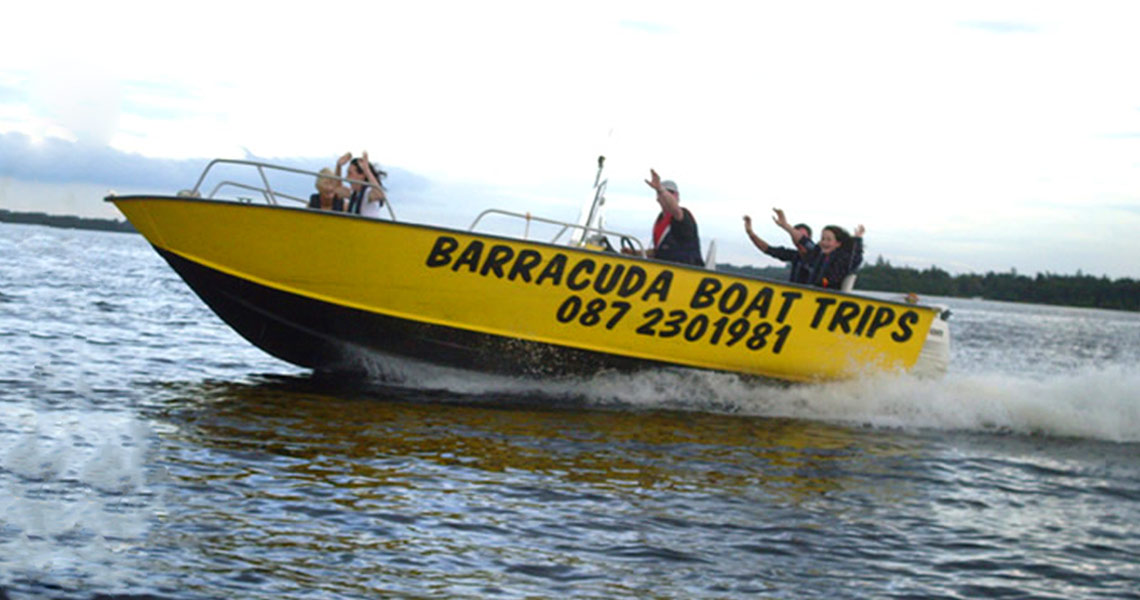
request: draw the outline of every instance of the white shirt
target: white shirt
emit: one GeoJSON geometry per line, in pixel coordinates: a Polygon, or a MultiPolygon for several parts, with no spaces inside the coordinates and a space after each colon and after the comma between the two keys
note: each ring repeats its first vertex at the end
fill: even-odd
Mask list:
{"type": "Polygon", "coordinates": [[[367,198],[362,204],[360,212],[360,215],[371,218],[381,218],[381,202],[370,198],[367,198]]]}

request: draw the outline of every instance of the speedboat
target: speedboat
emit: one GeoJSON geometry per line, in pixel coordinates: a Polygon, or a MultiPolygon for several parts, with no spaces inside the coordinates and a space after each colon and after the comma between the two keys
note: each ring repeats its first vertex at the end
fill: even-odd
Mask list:
{"type": "Polygon", "coordinates": [[[112,195],[107,197],[204,302],[228,325],[256,347],[286,362],[317,371],[358,371],[362,364],[406,361],[523,377],[579,376],[603,372],[677,367],[735,373],[795,382],[846,379],[877,371],[944,371],[949,354],[949,333],[942,308],[717,271],[711,255],[706,268],[664,262],[614,250],[615,245],[639,251],[643,246],[636,236],[606,229],[602,215],[605,201],[604,159],[599,158],[592,199],[576,222],[496,209],[481,212],[466,229],[400,221],[388,201],[387,214],[377,218],[307,208],[307,201],[270,182],[277,176],[315,180],[319,173],[256,161],[217,159],[208,163],[194,187],[171,195],[112,195]],[[489,232],[489,221],[518,222],[519,233],[489,232]],[[245,179],[222,179],[207,191],[205,183],[218,178],[236,172],[245,179]],[[540,224],[555,234],[541,237],[532,232],[540,224]]]}

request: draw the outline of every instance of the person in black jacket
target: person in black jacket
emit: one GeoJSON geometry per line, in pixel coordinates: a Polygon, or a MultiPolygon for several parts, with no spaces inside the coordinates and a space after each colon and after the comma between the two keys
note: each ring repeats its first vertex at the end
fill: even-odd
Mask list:
{"type": "Polygon", "coordinates": [[[670,180],[662,181],[656,171],[651,168],[651,178],[645,182],[656,191],[656,199],[661,208],[652,231],[653,247],[644,254],[649,257],[672,262],[701,266],[705,266],[701,253],[698,228],[695,219],[689,210],[680,206],[679,192],[676,184],[670,180]]]}
{"type": "MultiPolygon", "coordinates": [[[[863,258],[863,242],[862,237],[865,231],[864,226],[860,224],[854,229],[854,234],[849,234],[844,228],[834,225],[829,225],[823,228],[819,243],[809,250],[804,258],[810,267],[809,284],[830,289],[840,289],[844,278],[849,274],[854,272],[861,266],[863,258]]],[[[791,235],[793,240],[798,244],[804,237],[803,231],[798,231],[789,224],[782,211],[777,210],[776,223],[791,235]]]]}
{"type": "MultiPolygon", "coordinates": [[[[753,232],[750,216],[744,215],[745,230],[754,245],[765,254],[782,261],[789,263],[790,269],[789,281],[800,283],[808,283],[811,275],[810,264],[804,260],[807,254],[814,244],[811,240],[812,231],[810,226],[802,223],[795,225],[794,229],[804,234],[792,249],[781,246],[772,246],[753,232]]],[[[782,211],[775,209],[777,216],[772,217],[778,224],[778,218],[782,211]]]]}
{"type": "Polygon", "coordinates": [[[849,274],[854,272],[861,266],[863,258],[863,244],[862,236],[865,230],[862,225],[858,225],[853,234],[849,234],[844,228],[834,225],[828,225],[822,230],[820,241],[816,246],[818,250],[813,259],[810,284],[829,289],[840,289],[844,278],[849,274]]]}

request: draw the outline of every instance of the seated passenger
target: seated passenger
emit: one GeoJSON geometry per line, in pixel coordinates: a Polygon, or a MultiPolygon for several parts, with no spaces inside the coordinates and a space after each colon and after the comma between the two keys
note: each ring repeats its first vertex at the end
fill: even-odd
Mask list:
{"type": "MultiPolygon", "coordinates": [[[[829,289],[840,289],[844,278],[849,274],[854,272],[861,266],[863,258],[863,244],[862,237],[865,230],[864,225],[857,225],[853,235],[841,227],[834,225],[828,225],[823,229],[819,243],[809,250],[804,258],[811,270],[807,283],[829,289]]],[[[798,231],[789,224],[782,211],[777,211],[776,223],[791,235],[793,240],[799,243],[804,237],[803,231],[798,231]]]]}
{"type": "Polygon", "coordinates": [[[818,246],[818,256],[812,267],[811,284],[830,289],[840,289],[846,276],[857,271],[863,260],[863,235],[865,228],[859,224],[851,235],[841,227],[834,225],[829,225],[824,228],[818,246]]]}
{"type": "Polygon", "coordinates": [[[351,182],[351,193],[347,209],[349,213],[375,218],[380,216],[380,209],[386,200],[385,190],[380,182],[387,174],[369,162],[366,150],[360,158],[353,158],[350,152],[337,159],[337,175],[344,164],[349,163],[349,168],[346,176],[351,182]]]}
{"type": "Polygon", "coordinates": [[[334,174],[332,170],[326,167],[321,169],[320,175],[317,179],[315,186],[319,192],[310,196],[308,208],[345,212],[345,199],[349,193],[348,189],[337,180],[332,178],[334,174]]]}
{"type": "MultiPolygon", "coordinates": [[[[651,169],[651,179],[645,182],[656,191],[656,199],[661,208],[653,228],[653,247],[645,252],[646,256],[662,260],[699,266],[704,266],[704,261],[701,255],[698,227],[691,212],[679,205],[679,190],[672,180],[661,181],[656,171],[651,169]]],[[[633,251],[622,249],[627,254],[633,251]]]]}
{"type": "MultiPolygon", "coordinates": [[[[744,215],[744,220],[746,232],[755,246],[764,253],[779,260],[789,263],[790,269],[789,280],[798,283],[807,283],[811,275],[810,265],[804,260],[810,248],[815,246],[811,241],[811,228],[807,225],[802,223],[794,226],[795,230],[800,231],[803,235],[794,248],[770,245],[754,233],[750,216],[744,215]]],[[[774,209],[778,215],[772,218],[778,223],[778,216],[783,212],[778,209],[774,209]]]]}

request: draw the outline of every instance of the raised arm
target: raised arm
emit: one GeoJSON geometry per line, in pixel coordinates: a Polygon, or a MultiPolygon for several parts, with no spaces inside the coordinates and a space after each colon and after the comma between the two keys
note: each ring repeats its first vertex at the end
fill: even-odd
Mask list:
{"type": "Polygon", "coordinates": [[[754,233],[750,216],[746,215],[743,217],[745,230],[754,245],[763,252],[768,252],[770,247],[768,243],[754,233]]]}
{"type": "Polygon", "coordinates": [[[377,201],[382,204],[386,199],[386,195],[380,183],[373,172],[369,160],[367,151],[363,151],[361,159],[364,163],[366,168],[363,169],[366,179],[371,186],[369,192],[369,201],[377,201]]]}
{"type": "Polygon", "coordinates": [[[853,234],[852,247],[851,270],[853,271],[859,268],[863,261],[863,236],[865,229],[863,225],[859,224],[855,229],[853,234]]]}
{"type": "Polygon", "coordinates": [[[352,158],[352,154],[347,152],[339,158],[336,163],[335,174],[338,178],[342,176],[342,170],[343,166],[349,162],[352,158]]]}
{"type": "Polygon", "coordinates": [[[803,232],[796,229],[789,223],[782,209],[777,208],[773,208],[774,215],[773,220],[777,226],[786,231],[791,237],[793,244],[799,246],[801,239],[805,236],[803,232]]]}
{"type": "Polygon", "coordinates": [[[671,215],[679,221],[684,219],[684,211],[681,210],[678,198],[671,192],[663,187],[659,176],[655,170],[651,169],[651,178],[645,182],[657,192],[657,200],[663,211],[671,215]]]}

